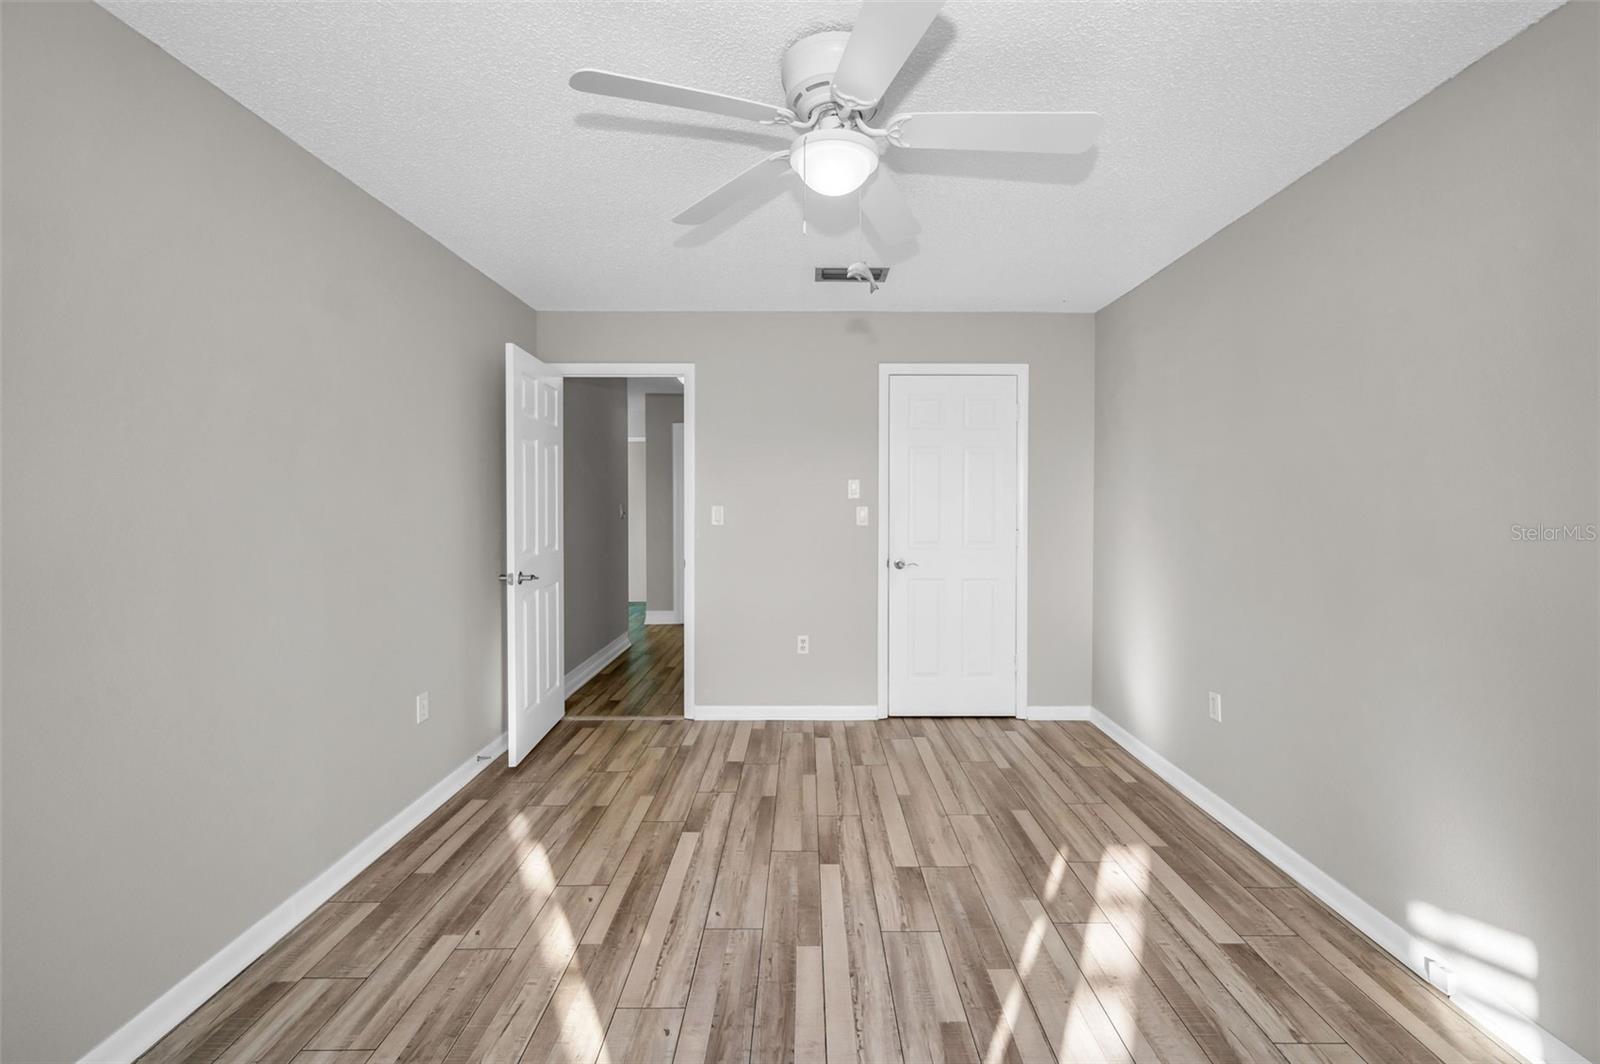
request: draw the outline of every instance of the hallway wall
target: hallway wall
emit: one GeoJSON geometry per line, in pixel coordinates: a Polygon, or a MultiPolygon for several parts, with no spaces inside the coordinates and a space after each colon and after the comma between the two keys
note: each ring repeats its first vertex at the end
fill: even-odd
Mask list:
{"type": "Polygon", "coordinates": [[[628,523],[625,516],[628,494],[627,402],[625,379],[569,378],[564,382],[564,415],[565,435],[563,456],[565,669],[568,673],[625,632],[628,627],[628,523]]]}
{"type": "Polygon", "coordinates": [[[646,475],[646,460],[645,445],[642,440],[628,442],[628,598],[630,602],[646,602],[648,594],[646,532],[647,526],[646,475]]]}
{"type": "Polygon", "coordinates": [[[647,609],[651,612],[672,613],[680,609],[675,597],[675,576],[681,562],[675,549],[676,539],[673,518],[674,489],[673,466],[673,426],[683,423],[684,400],[682,395],[653,394],[645,396],[646,428],[645,455],[645,541],[646,561],[645,565],[647,609]]]}

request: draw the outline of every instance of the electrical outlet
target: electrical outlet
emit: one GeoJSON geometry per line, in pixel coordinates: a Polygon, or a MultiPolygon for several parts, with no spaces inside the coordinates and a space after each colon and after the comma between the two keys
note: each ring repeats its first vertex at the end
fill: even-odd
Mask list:
{"type": "Polygon", "coordinates": [[[855,523],[859,526],[867,526],[870,522],[870,514],[869,507],[865,506],[857,506],[855,516],[856,518],[855,523]]]}
{"type": "Polygon", "coordinates": [[[847,498],[852,499],[858,499],[860,496],[861,487],[859,479],[852,478],[847,481],[847,498]]]}
{"type": "Polygon", "coordinates": [[[1211,720],[1221,723],[1222,719],[1222,696],[1216,692],[1209,692],[1209,715],[1211,720]]]}
{"type": "Polygon", "coordinates": [[[809,635],[799,635],[797,638],[796,650],[797,654],[804,655],[809,654],[810,645],[809,644],[809,635]]]}
{"type": "Polygon", "coordinates": [[[415,709],[416,723],[421,724],[429,718],[429,696],[428,692],[422,692],[416,696],[415,703],[415,709]]]}
{"type": "Polygon", "coordinates": [[[715,505],[711,507],[711,515],[710,519],[713,526],[722,526],[725,522],[725,511],[723,505],[715,505]]]}
{"type": "Polygon", "coordinates": [[[1436,958],[1426,957],[1424,961],[1424,974],[1427,981],[1447,996],[1452,994],[1453,971],[1436,958]]]}

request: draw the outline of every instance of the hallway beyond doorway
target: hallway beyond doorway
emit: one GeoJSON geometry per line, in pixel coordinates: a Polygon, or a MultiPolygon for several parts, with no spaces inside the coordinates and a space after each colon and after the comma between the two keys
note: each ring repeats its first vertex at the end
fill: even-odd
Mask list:
{"type": "Polygon", "coordinates": [[[629,602],[629,649],[568,698],[567,714],[569,718],[602,718],[683,717],[684,627],[679,624],[645,625],[646,603],[629,602]]]}

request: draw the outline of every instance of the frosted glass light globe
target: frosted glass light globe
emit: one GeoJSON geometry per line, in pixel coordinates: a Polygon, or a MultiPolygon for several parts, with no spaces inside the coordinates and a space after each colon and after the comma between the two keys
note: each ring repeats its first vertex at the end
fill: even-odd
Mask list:
{"type": "Polygon", "coordinates": [[[831,129],[810,132],[798,138],[791,150],[790,165],[810,189],[821,195],[833,197],[845,195],[860,188],[875,171],[878,164],[878,153],[871,137],[850,130],[831,129]]]}

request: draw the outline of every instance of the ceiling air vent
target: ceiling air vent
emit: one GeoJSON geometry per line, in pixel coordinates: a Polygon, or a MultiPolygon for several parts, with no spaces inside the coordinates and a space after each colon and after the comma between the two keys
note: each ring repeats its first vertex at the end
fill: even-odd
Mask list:
{"type": "MultiPolygon", "coordinates": [[[[860,279],[848,275],[848,267],[815,267],[814,279],[817,282],[849,282],[860,283],[860,279]]],[[[886,267],[870,267],[873,281],[880,284],[886,281],[890,268],[886,267]]]]}

